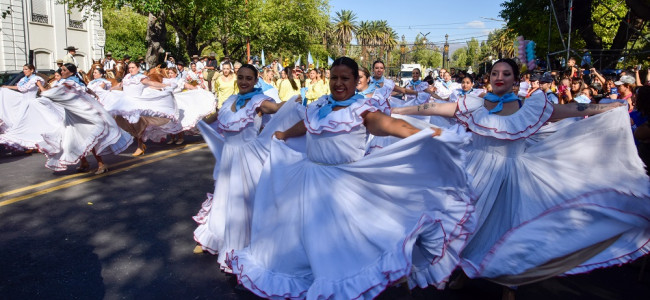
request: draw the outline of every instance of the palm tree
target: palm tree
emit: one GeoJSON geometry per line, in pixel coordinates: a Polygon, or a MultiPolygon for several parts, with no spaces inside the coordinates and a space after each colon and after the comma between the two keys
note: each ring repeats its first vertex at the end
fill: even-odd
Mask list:
{"type": "Polygon", "coordinates": [[[334,37],[336,41],[340,44],[344,56],[347,54],[347,47],[352,39],[357,30],[356,20],[357,16],[350,10],[342,10],[337,12],[335,17],[333,26],[334,32],[334,37]]]}
{"type": "Polygon", "coordinates": [[[376,22],[377,36],[377,44],[379,47],[379,56],[380,58],[384,56],[384,52],[385,52],[387,48],[387,44],[391,38],[392,30],[388,24],[386,20],[380,20],[376,22]]]}
{"type": "Polygon", "coordinates": [[[367,51],[372,42],[372,25],[370,21],[361,21],[356,32],[356,38],[358,43],[361,44],[362,50],[362,57],[368,59],[367,51]]]}
{"type": "Polygon", "coordinates": [[[384,42],[385,47],[385,51],[388,53],[387,62],[390,62],[391,58],[390,57],[391,52],[398,44],[398,35],[393,29],[389,27],[386,40],[384,42]]]}
{"type": "Polygon", "coordinates": [[[497,53],[499,58],[509,57],[513,57],[515,51],[514,46],[514,42],[516,38],[514,31],[511,29],[506,28],[502,28],[496,30],[489,34],[488,39],[488,45],[497,53]]]}

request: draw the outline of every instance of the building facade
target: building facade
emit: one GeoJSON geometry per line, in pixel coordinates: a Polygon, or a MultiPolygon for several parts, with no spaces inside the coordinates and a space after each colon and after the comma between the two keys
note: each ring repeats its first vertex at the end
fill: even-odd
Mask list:
{"type": "Polygon", "coordinates": [[[75,57],[80,70],[86,70],[90,68],[93,59],[101,59],[104,55],[105,32],[103,28],[101,11],[85,19],[83,13],[64,4],[58,4],[56,0],[0,0],[0,11],[10,10],[10,14],[0,21],[0,33],[2,37],[0,41],[0,71],[22,70],[23,65],[30,62],[34,64],[37,70],[56,69],[56,59],[62,59],[67,52],[63,49],[70,45],[78,48],[75,57]]]}

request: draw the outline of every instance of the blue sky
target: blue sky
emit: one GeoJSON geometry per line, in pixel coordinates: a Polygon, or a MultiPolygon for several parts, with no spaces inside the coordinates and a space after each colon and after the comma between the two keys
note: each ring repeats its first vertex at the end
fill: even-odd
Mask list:
{"type": "Polygon", "coordinates": [[[380,0],[370,1],[364,0],[360,1],[354,0],[330,0],[330,15],[335,17],[335,12],[345,9],[354,11],[357,16],[357,22],[367,20],[387,20],[389,25],[397,32],[401,40],[403,34],[407,42],[412,42],[418,34],[427,35],[427,39],[439,46],[444,45],[445,34],[449,34],[450,48],[455,49],[466,45],[466,41],[474,37],[481,41],[487,39],[487,33],[494,29],[500,28],[505,24],[494,19],[500,19],[499,14],[501,8],[500,4],[505,1],[483,0],[453,0],[449,1],[431,0],[412,1],[404,0],[392,1],[380,0]]]}

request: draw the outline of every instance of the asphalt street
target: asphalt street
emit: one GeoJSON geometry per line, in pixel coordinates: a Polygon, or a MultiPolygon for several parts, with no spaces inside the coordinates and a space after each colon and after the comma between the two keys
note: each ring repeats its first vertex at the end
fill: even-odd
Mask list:
{"type": "MultiPolygon", "coordinates": [[[[188,136],[184,146],[149,143],[146,155],[135,158],[130,155],[135,149],[133,145],[121,155],[104,157],[111,171],[104,175],[76,174],[73,167],[63,172],[53,172],[44,167],[45,157],[41,154],[24,155],[0,150],[0,274],[0,299],[257,299],[252,293],[237,288],[235,279],[220,272],[214,255],[193,253],[194,244],[192,233],[196,226],[191,217],[197,212],[207,193],[213,190],[212,169],[215,161],[200,136],[188,136]]],[[[650,299],[650,266],[642,271],[644,260],[630,264],[596,271],[583,275],[553,278],[534,284],[519,287],[516,292],[516,299],[650,299]]],[[[462,289],[438,291],[432,288],[409,291],[402,287],[391,287],[379,299],[501,299],[501,287],[484,280],[471,280],[462,289]]],[[[94,159],[90,158],[91,165],[95,165],[94,159]]]]}

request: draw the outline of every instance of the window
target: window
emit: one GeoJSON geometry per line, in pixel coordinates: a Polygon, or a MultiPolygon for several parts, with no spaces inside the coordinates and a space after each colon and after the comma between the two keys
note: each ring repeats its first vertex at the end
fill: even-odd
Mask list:
{"type": "Polygon", "coordinates": [[[31,18],[32,22],[47,24],[49,24],[49,0],[31,0],[32,16],[31,18]]]}
{"type": "Polygon", "coordinates": [[[76,53],[74,57],[76,62],[77,62],[77,66],[79,71],[86,70],[86,65],[85,56],[82,54],[76,53]]]}
{"type": "Polygon", "coordinates": [[[35,59],[34,63],[37,70],[48,70],[53,68],[53,60],[51,54],[47,52],[43,51],[35,51],[34,55],[35,59]]]}
{"type": "Polygon", "coordinates": [[[75,8],[70,8],[69,21],[68,27],[79,29],[84,29],[84,17],[83,12],[75,8]]]}

